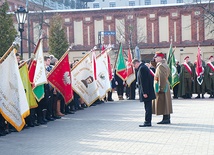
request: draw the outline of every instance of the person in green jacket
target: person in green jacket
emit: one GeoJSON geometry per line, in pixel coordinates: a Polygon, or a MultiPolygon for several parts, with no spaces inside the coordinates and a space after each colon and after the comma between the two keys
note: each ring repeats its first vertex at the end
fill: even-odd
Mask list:
{"type": "Polygon", "coordinates": [[[211,95],[210,96],[209,98],[214,98],[214,57],[212,56],[210,56],[205,69],[205,84],[207,92],[211,95]]]}

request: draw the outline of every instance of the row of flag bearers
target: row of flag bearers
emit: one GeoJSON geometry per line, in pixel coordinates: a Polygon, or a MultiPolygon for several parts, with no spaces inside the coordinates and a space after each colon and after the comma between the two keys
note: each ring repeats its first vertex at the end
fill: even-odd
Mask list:
{"type": "Polygon", "coordinates": [[[51,70],[49,70],[45,67],[42,42],[40,38],[34,52],[34,58],[25,62],[23,61],[19,66],[16,56],[16,50],[13,45],[10,48],[1,59],[0,68],[0,77],[1,81],[0,86],[0,112],[2,117],[12,126],[18,131],[21,131],[25,125],[25,118],[30,115],[32,109],[39,109],[41,103],[46,104],[46,98],[51,97],[46,93],[47,88],[54,88],[62,97],[64,102],[68,105],[73,101],[74,95],[73,91],[83,100],[81,101],[89,106],[99,99],[103,99],[107,92],[111,90],[111,86],[110,82],[112,77],[112,72],[109,73],[110,67],[110,59],[105,49],[100,55],[96,56],[94,50],[88,52],[83,59],[78,62],[72,69],[70,67],[68,54],[69,50],[65,52],[65,53],[51,70]]]}

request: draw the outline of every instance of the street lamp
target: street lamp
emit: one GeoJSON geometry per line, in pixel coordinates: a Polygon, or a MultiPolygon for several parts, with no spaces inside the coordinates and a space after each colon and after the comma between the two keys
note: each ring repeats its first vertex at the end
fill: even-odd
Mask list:
{"type": "Polygon", "coordinates": [[[18,29],[20,32],[21,44],[20,42],[21,46],[20,44],[21,57],[23,60],[23,52],[22,37],[22,33],[24,30],[24,25],[26,18],[28,12],[22,7],[22,6],[18,8],[16,12],[15,10],[15,14],[17,19],[18,25],[18,29]]]}

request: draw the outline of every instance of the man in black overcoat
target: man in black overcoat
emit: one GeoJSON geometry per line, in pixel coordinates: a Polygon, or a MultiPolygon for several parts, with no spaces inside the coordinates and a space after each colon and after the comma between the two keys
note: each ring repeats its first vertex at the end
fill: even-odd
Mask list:
{"type": "Polygon", "coordinates": [[[137,74],[137,78],[139,90],[139,94],[140,102],[144,102],[145,112],[145,121],[143,125],[139,125],[139,127],[149,127],[151,126],[152,114],[152,100],[156,98],[153,85],[153,78],[152,74],[151,74],[149,69],[145,64],[140,62],[139,60],[135,59],[132,62],[134,68],[138,70],[137,74]]]}

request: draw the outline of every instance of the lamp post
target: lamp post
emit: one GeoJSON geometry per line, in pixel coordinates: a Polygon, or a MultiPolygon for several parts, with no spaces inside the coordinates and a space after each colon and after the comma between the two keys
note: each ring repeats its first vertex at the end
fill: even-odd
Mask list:
{"type": "Polygon", "coordinates": [[[21,59],[23,59],[23,51],[22,38],[22,34],[24,30],[24,25],[26,18],[28,12],[27,12],[22,6],[18,8],[16,12],[15,10],[15,14],[17,19],[18,25],[18,29],[20,32],[20,36],[21,40],[20,45],[21,59]]]}

